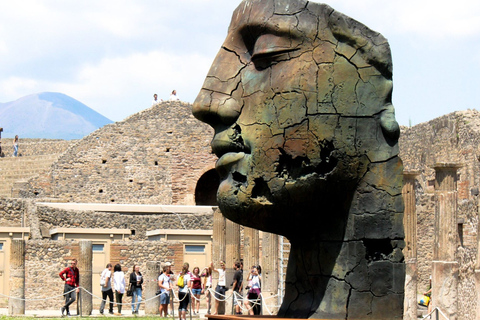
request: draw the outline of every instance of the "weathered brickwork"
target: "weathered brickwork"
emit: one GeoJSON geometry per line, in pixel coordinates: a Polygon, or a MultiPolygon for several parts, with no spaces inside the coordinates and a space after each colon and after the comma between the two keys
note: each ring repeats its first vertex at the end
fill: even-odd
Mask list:
{"type": "Polygon", "coordinates": [[[7,227],[22,227],[23,218],[25,210],[25,202],[20,199],[4,199],[0,198],[0,226],[7,227]]]}
{"type": "Polygon", "coordinates": [[[457,239],[458,245],[456,259],[459,263],[458,307],[459,319],[475,319],[476,297],[474,274],[477,252],[478,197],[480,186],[480,168],[479,164],[480,148],[480,112],[473,110],[456,112],[410,128],[402,128],[402,133],[400,139],[400,155],[404,163],[405,170],[420,171],[416,184],[416,206],[418,221],[417,237],[418,275],[418,292],[424,292],[427,288],[432,269],[435,212],[434,191],[435,172],[432,166],[436,163],[456,163],[464,165],[458,170],[457,179],[457,195],[458,199],[457,210],[459,223],[457,239]]]}
{"type": "MultiPolygon", "coordinates": [[[[67,267],[68,260],[75,257],[78,258],[79,247],[79,243],[75,241],[29,240],[26,245],[26,273],[25,296],[27,300],[26,305],[26,310],[58,309],[62,304],[63,283],[58,274],[63,268],[67,267]],[[33,300],[48,297],[55,297],[51,299],[41,300],[33,300]]],[[[112,264],[120,263],[128,281],[133,265],[138,265],[141,271],[146,271],[146,261],[174,262],[175,265],[181,266],[183,253],[183,245],[177,242],[153,241],[120,241],[111,244],[111,249],[110,260],[112,264]]],[[[93,298],[94,306],[97,307],[100,303],[99,299],[93,298]]],[[[157,279],[145,279],[145,281],[154,281],[157,279]]],[[[130,298],[125,298],[126,302],[130,301],[130,298]]]]}
{"type": "Polygon", "coordinates": [[[47,207],[39,206],[37,208],[39,227],[49,230],[55,228],[102,228],[125,229],[135,230],[135,235],[130,236],[130,240],[145,240],[147,231],[159,229],[176,229],[207,230],[213,228],[213,216],[209,214],[164,213],[160,214],[133,214],[86,211],[75,211],[75,212],[47,207]]]}
{"type": "Polygon", "coordinates": [[[211,153],[210,142],[213,133],[209,126],[195,119],[191,113],[191,105],[179,102],[165,102],[131,116],[123,121],[105,126],[74,144],[55,162],[48,173],[32,180],[20,193],[21,197],[40,198],[57,198],[63,201],[80,202],[159,204],[175,204],[190,205],[195,204],[194,194],[196,183],[203,174],[214,167],[216,157],[211,153]]]}

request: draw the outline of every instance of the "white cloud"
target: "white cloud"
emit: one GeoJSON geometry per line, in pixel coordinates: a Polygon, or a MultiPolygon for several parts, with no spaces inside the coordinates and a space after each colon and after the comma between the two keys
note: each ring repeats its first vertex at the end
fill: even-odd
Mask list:
{"type": "MultiPolygon", "coordinates": [[[[0,86],[2,93],[3,97],[16,97],[15,99],[9,100],[11,101],[26,95],[28,95],[39,91],[39,83],[34,79],[25,78],[17,77],[10,77],[0,81],[0,86]]],[[[0,102],[10,102],[5,100],[0,102]]]]}
{"type": "Polygon", "coordinates": [[[85,66],[78,74],[74,81],[66,83],[51,84],[58,91],[74,97],[108,117],[114,120],[120,120],[131,114],[149,107],[153,93],[158,93],[160,98],[167,99],[171,89],[177,89],[182,100],[192,102],[195,96],[186,93],[198,93],[210,65],[212,59],[195,54],[172,55],[156,51],[143,54],[139,53],[124,57],[111,59],[104,59],[99,64],[85,66]]]}
{"type": "Polygon", "coordinates": [[[467,37],[473,35],[480,35],[480,1],[476,0],[460,0],[445,3],[433,0],[405,0],[401,1],[367,0],[362,1],[350,0],[332,0],[327,3],[334,8],[365,24],[371,28],[384,34],[407,34],[427,37],[444,38],[453,36],[460,37],[467,37]]]}

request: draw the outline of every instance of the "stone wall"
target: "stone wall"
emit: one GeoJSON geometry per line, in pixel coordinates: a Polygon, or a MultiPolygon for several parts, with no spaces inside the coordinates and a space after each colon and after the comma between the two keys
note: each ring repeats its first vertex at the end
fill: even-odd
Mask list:
{"type": "MultiPolygon", "coordinates": [[[[41,139],[25,138],[19,137],[19,156],[33,156],[44,155],[59,154],[64,152],[69,147],[77,142],[79,140],[71,140],[49,139],[41,139]]],[[[13,152],[13,139],[9,138],[2,138],[1,140],[2,150],[5,156],[12,156],[13,152]]]]}
{"type": "MultiPolygon", "coordinates": [[[[25,289],[26,309],[31,310],[59,309],[63,302],[62,294],[64,285],[58,274],[62,270],[66,267],[69,259],[78,257],[79,247],[79,243],[75,241],[29,240],[26,244],[26,263],[25,267],[26,277],[25,289]],[[48,298],[44,300],[34,300],[32,299],[48,298]]],[[[111,255],[110,260],[113,264],[120,263],[126,276],[126,282],[134,264],[139,265],[141,272],[146,272],[146,261],[173,261],[178,267],[182,261],[177,258],[183,256],[183,247],[181,243],[170,241],[122,241],[111,244],[111,255]]],[[[94,297],[93,302],[95,309],[100,305],[100,299],[94,297]]],[[[125,297],[124,302],[131,302],[130,298],[125,297]]],[[[157,279],[145,279],[145,281],[154,281],[157,279]]]]}
{"type": "Polygon", "coordinates": [[[35,204],[34,201],[27,199],[0,199],[0,226],[5,227],[18,227],[23,226],[31,228],[30,234],[32,239],[42,239],[42,230],[44,235],[48,234],[48,230],[55,228],[102,228],[125,229],[135,230],[135,234],[130,237],[131,240],[146,240],[146,232],[158,229],[179,229],[202,230],[209,230],[213,228],[213,214],[169,213],[152,214],[150,213],[122,213],[106,212],[84,211],[72,211],[54,208],[35,204]]]}
{"type": "Polygon", "coordinates": [[[154,214],[134,214],[86,211],[71,211],[42,206],[37,206],[37,214],[39,223],[38,227],[45,230],[49,230],[55,228],[103,228],[126,229],[135,230],[135,235],[130,236],[130,240],[145,240],[147,231],[159,229],[180,229],[203,230],[208,230],[213,228],[213,214],[168,213],[154,214]]]}
{"type": "Polygon", "coordinates": [[[411,128],[402,128],[402,133],[400,139],[400,155],[407,171],[417,171],[421,173],[417,178],[415,187],[416,197],[417,222],[418,292],[426,291],[432,270],[435,207],[434,198],[435,172],[432,166],[436,163],[458,163],[464,166],[458,170],[457,179],[458,201],[457,210],[459,221],[463,221],[463,225],[459,229],[457,237],[458,248],[456,258],[459,263],[458,314],[459,319],[475,319],[476,295],[474,272],[477,250],[478,200],[480,185],[480,168],[479,164],[480,150],[480,112],[473,110],[468,110],[449,114],[425,123],[420,124],[411,128]]]}
{"type": "Polygon", "coordinates": [[[25,211],[25,201],[20,199],[4,199],[0,198],[0,226],[5,227],[20,227],[24,225],[22,224],[25,211]]]}
{"type": "Polygon", "coordinates": [[[191,113],[191,105],[179,102],[165,102],[131,116],[124,121],[104,126],[73,145],[61,156],[48,173],[32,180],[20,193],[21,197],[38,198],[49,197],[74,202],[81,202],[157,204],[177,204],[190,205],[195,204],[194,194],[197,180],[206,172],[214,167],[216,156],[211,153],[210,142],[213,136],[213,130],[207,125],[195,119],[191,113]]]}

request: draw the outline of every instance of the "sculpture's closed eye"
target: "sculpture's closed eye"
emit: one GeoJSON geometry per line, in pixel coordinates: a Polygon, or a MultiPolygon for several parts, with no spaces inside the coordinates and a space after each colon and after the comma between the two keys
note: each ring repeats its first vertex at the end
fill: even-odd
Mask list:
{"type": "Polygon", "coordinates": [[[271,63],[289,59],[287,53],[298,50],[298,47],[292,47],[292,42],[290,37],[284,36],[279,36],[272,34],[264,34],[259,36],[255,43],[253,47],[251,58],[252,61],[255,65],[257,67],[265,68],[271,65],[271,63]]]}

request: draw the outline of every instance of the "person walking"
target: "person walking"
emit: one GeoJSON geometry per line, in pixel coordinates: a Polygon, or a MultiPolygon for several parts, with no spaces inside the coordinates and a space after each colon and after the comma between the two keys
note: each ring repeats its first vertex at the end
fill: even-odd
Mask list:
{"type": "Polygon", "coordinates": [[[130,280],[129,282],[132,288],[132,314],[138,314],[139,309],[141,301],[142,301],[142,290],[143,278],[138,266],[133,265],[133,271],[130,275],[130,280]]]}
{"type": "Polygon", "coordinates": [[[122,305],[122,298],[125,291],[126,282],[125,281],[125,276],[124,272],[123,272],[120,264],[116,264],[114,267],[113,285],[114,287],[118,313],[117,314],[117,315],[121,315],[122,305]]]}
{"type": "Polygon", "coordinates": [[[192,285],[191,292],[192,290],[193,298],[192,303],[193,315],[199,314],[200,302],[200,298],[202,291],[202,286],[200,272],[199,267],[194,267],[191,277],[192,285]]]}
{"type": "Polygon", "coordinates": [[[165,318],[168,317],[168,305],[170,301],[170,295],[171,281],[169,273],[168,275],[169,267],[164,265],[162,274],[159,276],[158,281],[158,285],[160,289],[160,305],[159,309],[160,317],[162,317],[162,313],[163,313],[165,318]]]}
{"type": "Polygon", "coordinates": [[[243,300],[242,293],[241,294],[243,282],[243,273],[240,268],[240,262],[235,262],[234,267],[235,272],[234,274],[232,286],[233,290],[234,298],[235,313],[236,315],[240,315],[242,314],[241,309],[241,304],[243,300]]]}
{"type": "Polygon", "coordinates": [[[59,274],[60,278],[65,282],[64,287],[65,305],[61,309],[61,313],[63,317],[65,312],[69,317],[70,315],[69,307],[76,299],[76,295],[79,291],[79,270],[77,267],[77,260],[73,258],[70,262],[70,266],[62,270],[59,274]]]}
{"type": "Polygon", "coordinates": [[[19,141],[18,135],[16,135],[13,141],[13,156],[16,157],[18,156],[18,139],[19,141]]]}
{"type": "Polygon", "coordinates": [[[112,278],[112,264],[108,263],[102,273],[100,278],[100,282],[102,294],[102,301],[100,307],[100,314],[104,315],[104,309],[106,302],[107,297],[108,297],[110,302],[109,305],[109,314],[113,314],[113,301],[112,278]]]}

